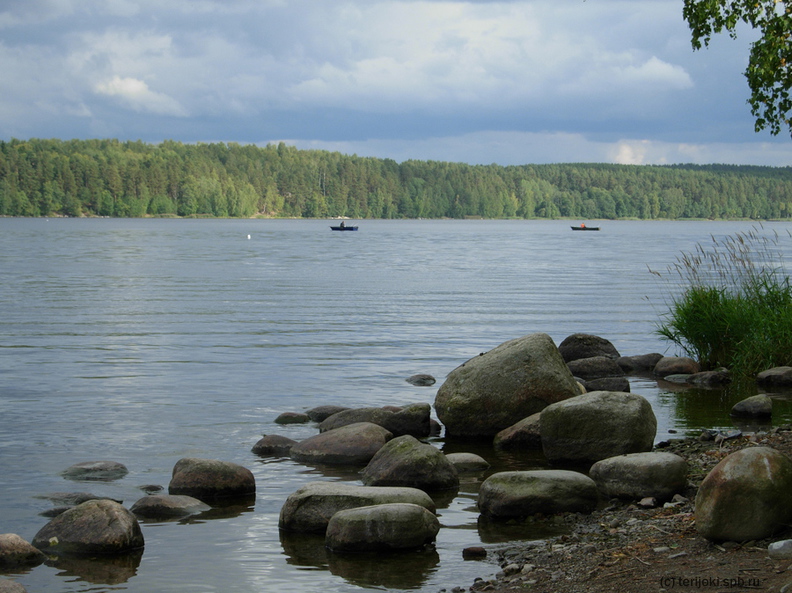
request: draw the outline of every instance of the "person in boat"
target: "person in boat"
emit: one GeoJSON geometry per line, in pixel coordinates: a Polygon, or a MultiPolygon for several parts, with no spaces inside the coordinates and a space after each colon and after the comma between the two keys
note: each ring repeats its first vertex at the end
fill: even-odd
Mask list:
{"type": "Polygon", "coordinates": [[[580,228],[584,228],[586,227],[585,223],[581,223],[580,226],[580,228]]]}
{"type": "Polygon", "coordinates": [[[345,228],[345,222],[343,221],[341,221],[340,226],[341,229],[345,228]]]}

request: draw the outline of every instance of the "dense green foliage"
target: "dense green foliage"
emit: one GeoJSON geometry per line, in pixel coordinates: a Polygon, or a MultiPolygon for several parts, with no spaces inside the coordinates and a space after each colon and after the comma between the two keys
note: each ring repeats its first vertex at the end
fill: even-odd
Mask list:
{"type": "Polygon", "coordinates": [[[748,64],[745,74],[751,91],[749,101],[757,132],[766,128],[776,136],[783,126],[789,128],[791,133],[790,114],[792,107],[792,42],[792,0],[685,0],[683,14],[691,29],[693,48],[698,49],[709,44],[712,36],[725,30],[734,38],[739,23],[745,23],[758,32],[759,38],[751,46],[748,64]]]}
{"type": "Polygon", "coordinates": [[[81,215],[127,217],[179,215],[184,216],[248,217],[257,215],[291,217],[347,216],[354,218],[546,218],[567,217],[587,219],[644,218],[789,218],[792,214],[792,168],[725,166],[634,166],[595,164],[530,165],[504,167],[495,165],[477,166],[445,162],[407,161],[401,164],[389,159],[365,158],[324,151],[300,150],[286,145],[186,144],[169,141],[157,145],[107,140],[33,140],[0,142],[0,215],[15,216],[81,215]]]}
{"type": "Polygon", "coordinates": [[[748,377],[772,367],[792,365],[792,287],[777,250],[778,236],[769,238],[755,230],[718,241],[714,237],[712,246],[706,249],[699,245],[694,253],[683,254],[669,270],[669,277],[681,280],[683,291],[672,300],[665,322],[659,325],[658,334],[678,345],[687,354],[698,361],[704,370],[726,367],[739,377],[748,377]]]}

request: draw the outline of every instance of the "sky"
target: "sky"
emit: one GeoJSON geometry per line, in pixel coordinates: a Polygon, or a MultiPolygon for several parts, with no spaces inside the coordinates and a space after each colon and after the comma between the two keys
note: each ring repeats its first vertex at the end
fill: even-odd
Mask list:
{"type": "Polygon", "coordinates": [[[0,0],[0,140],[39,138],[113,138],[144,141],[223,142],[264,145],[282,142],[304,149],[321,149],[403,161],[411,159],[506,165],[571,162],[636,164],[713,163],[792,166],[792,138],[786,133],[755,132],[744,73],[754,31],[741,29],[736,40],[721,34],[705,49],[694,52],[682,13],[683,0],[516,0],[512,1],[312,0],[0,0]]]}

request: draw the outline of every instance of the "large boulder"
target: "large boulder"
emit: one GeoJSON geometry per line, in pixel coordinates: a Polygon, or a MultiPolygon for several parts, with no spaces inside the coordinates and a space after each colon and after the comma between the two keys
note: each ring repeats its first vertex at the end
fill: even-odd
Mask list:
{"type": "Polygon", "coordinates": [[[653,447],[657,426],[656,418],[648,401],[640,395],[620,392],[597,391],[550,405],[542,412],[540,429],[543,451],[548,460],[553,463],[586,464],[623,454],[650,451],[653,447]]]}
{"type": "Polygon", "coordinates": [[[506,342],[486,353],[471,359],[452,371],[438,391],[435,402],[435,408],[439,419],[445,426],[447,436],[492,436],[522,419],[540,411],[550,404],[576,396],[580,393],[580,389],[552,340],[547,334],[537,333],[506,342]]]}
{"type": "Polygon", "coordinates": [[[615,360],[612,358],[601,356],[584,358],[574,360],[568,363],[568,368],[574,377],[587,381],[611,377],[623,377],[625,373],[615,360]]]}
{"type": "Polygon", "coordinates": [[[792,520],[792,461],[780,452],[766,447],[750,447],[730,454],[714,467],[701,483],[695,501],[695,519],[697,529],[702,536],[713,541],[738,541],[761,540],[788,526],[792,520]]]}
{"type": "Polygon", "coordinates": [[[17,534],[8,533],[6,534],[0,534],[0,570],[17,568],[38,566],[46,560],[46,556],[37,548],[29,543],[17,534]]]}
{"type": "Polygon", "coordinates": [[[329,521],[326,533],[326,547],[335,552],[383,552],[419,548],[434,541],[440,528],[439,521],[435,515],[422,506],[406,503],[392,503],[388,504],[362,507],[339,511],[329,521]]]}
{"type": "Polygon", "coordinates": [[[496,448],[503,449],[541,449],[541,440],[540,425],[541,413],[536,413],[499,432],[495,435],[493,443],[496,448]]]}
{"type": "Polygon", "coordinates": [[[302,487],[288,497],[280,511],[279,522],[280,529],[293,532],[324,533],[330,520],[338,511],[365,506],[394,503],[409,503],[419,505],[434,513],[436,509],[435,503],[427,493],[419,489],[400,487],[368,487],[342,483],[320,482],[311,482],[302,487]]]}
{"type": "Polygon", "coordinates": [[[111,500],[92,500],[81,504],[64,512],[51,520],[34,536],[32,544],[47,554],[96,555],[114,555],[126,553],[142,548],[145,544],[140,526],[133,514],[122,505],[111,500]]]}
{"type": "Polygon", "coordinates": [[[430,422],[431,406],[427,403],[415,403],[393,411],[382,408],[367,408],[351,409],[339,412],[324,420],[318,427],[321,433],[354,423],[369,422],[381,426],[393,434],[393,436],[411,435],[419,438],[429,436],[430,432],[430,422]]]}
{"type": "Polygon", "coordinates": [[[527,517],[537,513],[550,514],[561,512],[592,512],[596,507],[599,496],[595,482],[585,474],[564,470],[533,470],[529,471],[510,471],[493,474],[482,483],[479,493],[478,504],[480,512],[486,517],[497,520],[517,519],[527,517]]]}
{"type": "Polygon", "coordinates": [[[292,447],[290,451],[290,456],[293,460],[303,463],[322,465],[363,465],[369,462],[376,452],[392,438],[393,434],[381,426],[368,422],[360,422],[342,426],[319,434],[302,441],[292,447]]]}
{"type": "Polygon", "coordinates": [[[565,338],[558,347],[558,349],[566,363],[580,359],[603,356],[612,359],[617,359],[621,356],[618,351],[610,341],[601,337],[595,335],[576,333],[565,338]]]}
{"type": "Polygon", "coordinates": [[[459,478],[456,468],[440,450],[430,444],[422,443],[410,435],[405,435],[391,440],[377,452],[363,471],[361,477],[364,484],[368,486],[404,486],[417,488],[427,491],[434,491],[454,489],[459,487],[459,478]]]}
{"type": "Polygon", "coordinates": [[[682,492],[686,487],[688,470],[687,463],[682,457],[668,452],[645,452],[617,456],[601,460],[592,465],[588,474],[595,481],[600,492],[607,497],[634,499],[641,499],[651,497],[661,500],[669,500],[676,494],[682,492]]]}
{"type": "Polygon", "coordinates": [[[210,506],[199,500],[190,496],[182,495],[176,495],[156,494],[158,495],[145,496],[134,503],[130,509],[132,513],[138,516],[153,519],[167,519],[187,516],[198,513],[210,510],[210,506]]]}
{"type": "Polygon", "coordinates": [[[244,467],[232,462],[208,459],[194,458],[182,458],[174,466],[168,492],[172,495],[184,495],[191,496],[205,502],[211,502],[219,499],[244,498],[254,496],[256,491],[255,479],[251,471],[244,467]]]}

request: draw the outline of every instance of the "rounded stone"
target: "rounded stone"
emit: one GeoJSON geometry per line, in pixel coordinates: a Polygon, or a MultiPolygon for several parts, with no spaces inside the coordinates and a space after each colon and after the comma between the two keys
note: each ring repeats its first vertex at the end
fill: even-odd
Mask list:
{"type": "Polygon", "coordinates": [[[696,526],[701,536],[714,541],[737,541],[762,540],[790,524],[792,520],[792,461],[780,452],[767,447],[750,447],[730,454],[714,467],[701,483],[695,501],[695,514],[696,526]]]}
{"type": "Polygon", "coordinates": [[[302,424],[310,422],[311,418],[307,414],[294,412],[284,412],[277,417],[274,422],[281,425],[298,424],[302,424]]]}
{"type": "Polygon", "coordinates": [[[700,371],[699,365],[692,359],[688,357],[669,357],[663,356],[656,364],[653,370],[654,375],[660,377],[664,377],[675,374],[680,374],[691,375],[700,371]]]}
{"type": "Polygon", "coordinates": [[[500,431],[533,414],[541,411],[549,404],[579,395],[579,387],[566,365],[551,338],[547,334],[537,333],[506,342],[489,351],[469,360],[450,372],[436,395],[435,409],[449,436],[494,436],[500,431]]]}
{"type": "Polygon", "coordinates": [[[20,536],[16,534],[6,533],[8,534],[0,534],[0,568],[10,568],[36,566],[44,562],[46,557],[40,550],[29,543],[20,536]]]}
{"type": "Polygon", "coordinates": [[[254,445],[251,450],[252,453],[262,456],[277,456],[288,457],[293,446],[297,444],[297,441],[281,435],[265,435],[258,441],[254,445]]]}
{"type": "Polygon", "coordinates": [[[446,455],[447,460],[448,459],[458,472],[466,472],[483,471],[489,468],[490,464],[485,459],[478,455],[472,453],[460,452],[452,453],[446,455]]]}
{"type": "Polygon", "coordinates": [[[393,503],[407,503],[416,504],[425,508],[433,514],[436,510],[436,505],[430,496],[423,491],[415,488],[397,487],[368,487],[342,483],[320,482],[311,482],[302,487],[288,497],[280,511],[279,522],[280,529],[291,532],[324,533],[331,517],[341,510],[365,506],[393,503]]]}
{"type": "Polygon", "coordinates": [[[618,351],[610,341],[604,338],[594,335],[578,333],[569,336],[562,341],[558,348],[565,362],[570,362],[575,360],[601,356],[613,359],[618,359],[620,355],[618,351]]]}
{"type": "Polygon", "coordinates": [[[730,413],[731,417],[752,418],[767,418],[772,416],[773,401],[768,395],[759,394],[742,400],[733,406],[730,413]]]}
{"type": "Polygon", "coordinates": [[[617,392],[599,391],[582,395],[548,406],[542,413],[540,427],[542,446],[545,456],[553,463],[585,464],[624,454],[651,451],[658,426],[651,406],[646,399],[636,394],[617,392]]]}
{"type": "Polygon", "coordinates": [[[360,422],[342,426],[338,428],[321,433],[298,443],[291,448],[290,455],[292,459],[301,463],[335,465],[362,465],[368,463],[371,459],[393,436],[389,431],[379,425],[367,422],[360,422]]]}
{"type": "Polygon", "coordinates": [[[437,517],[422,506],[406,503],[392,503],[388,504],[361,507],[339,511],[329,521],[325,537],[326,547],[335,552],[373,552],[394,551],[419,548],[435,541],[440,526],[437,517]]]}
{"type": "Polygon", "coordinates": [[[533,470],[529,471],[512,471],[496,473],[485,480],[480,487],[478,505],[483,516],[498,520],[515,519],[527,517],[538,513],[551,514],[562,512],[580,512],[589,513],[595,509],[598,501],[598,491],[595,482],[584,474],[566,470],[533,470]]]}
{"type": "Polygon", "coordinates": [[[206,502],[218,499],[241,498],[255,495],[256,489],[255,479],[251,471],[244,467],[232,462],[208,459],[194,458],[183,458],[175,464],[172,477],[167,492],[172,495],[187,495],[206,502]]]}
{"type": "Polygon", "coordinates": [[[164,519],[169,518],[181,517],[210,510],[210,506],[197,499],[190,496],[182,495],[170,495],[159,494],[144,497],[135,502],[130,510],[134,514],[143,517],[156,519],[160,518],[164,519]]]}
{"type": "Polygon", "coordinates": [[[133,514],[120,504],[109,500],[92,500],[67,510],[53,519],[38,532],[32,541],[33,545],[47,554],[100,555],[111,555],[127,553],[142,548],[144,544],[144,539],[139,525],[133,514]]]}
{"type": "Polygon", "coordinates": [[[362,482],[368,486],[400,486],[413,487],[428,491],[450,490],[459,487],[459,479],[457,471],[449,459],[438,449],[432,445],[420,442],[409,434],[396,438],[384,445],[374,456],[361,474],[362,482]]]}
{"type": "Polygon", "coordinates": [[[643,452],[612,457],[597,462],[590,468],[589,475],[595,481],[600,492],[608,497],[639,499],[650,497],[660,500],[668,500],[686,488],[688,468],[687,463],[681,456],[666,452],[643,452]]]}

